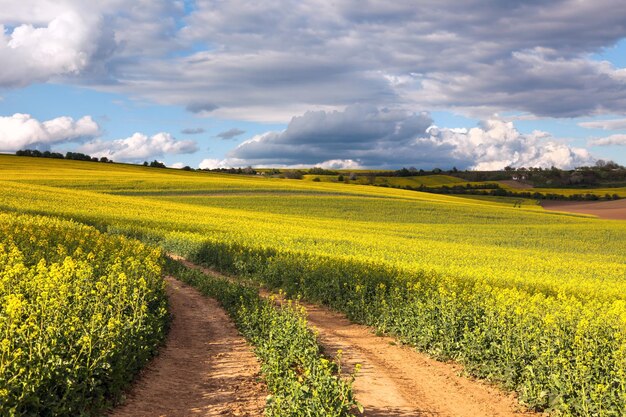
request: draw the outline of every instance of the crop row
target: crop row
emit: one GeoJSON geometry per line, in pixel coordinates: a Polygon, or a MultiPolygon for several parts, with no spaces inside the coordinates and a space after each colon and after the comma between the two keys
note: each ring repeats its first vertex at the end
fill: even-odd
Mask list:
{"type": "Polygon", "coordinates": [[[339,374],[339,362],[326,359],[322,356],[315,336],[307,326],[304,310],[296,304],[284,303],[278,306],[271,300],[267,300],[260,297],[256,288],[207,275],[199,271],[188,268],[175,261],[168,261],[168,272],[200,290],[204,294],[217,299],[234,320],[239,330],[250,343],[255,346],[255,352],[262,361],[261,369],[270,392],[265,412],[268,417],[301,416],[305,417],[309,416],[348,417],[358,405],[352,394],[352,379],[342,378],[339,374]]]}
{"type": "Polygon", "coordinates": [[[0,416],[71,416],[96,415],[115,399],[136,373],[154,353],[163,338],[167,318],[166,301],[161,273],[161,251],[120,236],[109,236],[85,225],[49,218],[0,214],[0,335],[0,416]]]}
{"type": "Polygon", "coordinates": [[[239,275],[249,275],[270,286],[298,293],[341,309],[356,320],[373,324],[437,355],[459,359],[471,370],[519,391],[522,399],[532,407],[561,410],[564,415],[619,415],[625,413],[624,376],[624,337],[626,330],[626,223],[542,212],[540,207],[516,209],[491,203],[387,188],[189,173],[103,164],[74,167],[79,163],[38,161],[41,166],[30,168],[16,162],[0,157],[0,170],[3,175],[0,208],[74,218],[109,231],[136,237],[239,275]]]}
{"type": "Polygon", "coordinates": [[[574,297],[563,294],[551,296],[539,292],[532,294],[519,288],[498,288],[482,280],[460,279],[430,272],[400,270],[383,263],[370,262],[366,263],[344,258],[314,256],[286,251],[256,250],[236,245],[209,243],[194,254],[189,255],[193,261],[254,279],[270,287],[284,289],[290,297],[298,295],[345,312],[352,320],[374,326],[440,358],[452,358],[462,362],[471,373],[490,379],[518,392],[521,401],[533,409],[556,410],[564,415],[588,416],[595,415],[617,416],[626,414],[626,303],[621,300],[603,302],[591,300],[584,302],[574,297]]]}

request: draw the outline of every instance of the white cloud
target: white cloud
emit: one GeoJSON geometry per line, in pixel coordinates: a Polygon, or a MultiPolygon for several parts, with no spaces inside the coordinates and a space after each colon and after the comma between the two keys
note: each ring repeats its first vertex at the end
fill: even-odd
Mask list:
{"type": "Polygon", "coordinates": [[[0,61],[6,64],[0,66],[0,85],[9,86],[21,86],[38,81],[46,81],[52,77],[79,73],[88,66],[92,57],[97,52],[100,21],[96,18],[86,18],[69,9],[55,17],[45,26],[37,27],[30,24],[23,24],[16,26],[11,32],[7,31],[6,27],[0,24],[0,61]]]}
{"type": "Polygon", "coordinates": [[[547,132],[537,131],[527,134],[520,133],[512,123],[497,119],[485,120],[480,126],[469,129],[450,129],[433,126],[431,117],[425,113],[413,113],[401,110],[380,109],[370,106],[350,106],[341,112],[308,112],[301,116],[295,117],[284,131],[263,133],[245,141],[228,154],[228,158],[237,160],[238,165],[307,167],[324,165],[337,168],[367,167],[372,168],[398,168],[404,166],[414,166],[422,168],[470,168],[484,170],[501,169],[507,166],[550,167],[569,168],[593,163],[593,158],[586,150],[572,147],[554,138],[547,132]]]}
{"type": "Polygon", "coordinates": [[[626,129],[626,119],[611,119],[607,120],[600,120],[588,122],[583,122],[578,124],[579,126],[590,129],[615,130],[626,129]]]}
{"type": "Polygon", "coordinates": [[[481,126],[469,129],[440,129],[434,128],[429,130],[430,137],[419,139],[415,143],[434,145],[436,149],[446,150],[453,159],[470,162],[470,168],[478,170],[499,170],[507,166],[518,167],[539,167],[548,168],[552,166],[565,169],[583,165],[590,165],[594,160],[587,150],[580,148],[573,148],[566,144],[558,141],[547,132],[535,131],[529,134],[521,134],[512,123],[497,119],[483,121],[481,126]]]}
{"type": "Polygon", "coordinates": [[[196,0],[190,12],[183,1],[153,0],[86,2],[82,0],[4,0],[0,12],[0,62],[12,64],[0,67],[0,86],[15,87],[49,80],[76,81],[99,89],[133,95],[159,103],[179,105],[199,114],[231,119],[287,122],[290,116],[312,109],[337,110],[358,102],[392,107],[452,109],[483,117],[497,111],[520,111],[535,115],[562,117],[623,112],[626,107],[626,71],[589,57],[625,38],[626,3],[619,0],[576,1],[572,0],[491,3],[475,0],[466,1],[440,0],[435,8],[427,2],[338,1],[302,0],[296,4],[288,0],[196,0]]]}
{"type": "Polygon", "coordinates": [[[176,36],[184,10],[183,2],[167,0],[135,0],[132,5],[122,0],[100,0],[96,2],[86,2],[82,0],[21,0],[17,3],[4,0],[0,6],[0,61],[11,64],[0,67],[0,86],[19,87],[38,82],[61,79],[66,82],[80,77],[83,85],[108,83],[117,79],[116,68],[120,62],[138,61],[156,56],[164,57],[172,51],[186,48],[178,40],[176,36]]]}
{"type": "Polygon", "coordinates": [[[188,140],[179,141],[168,133],[162,132],[149,137],[141,133],[136,133],[128,138],[108,141],[98,139],[85,144],[80,149],[80,151],[96,157],[105,157],[117,161],[139,161],[163,156],[166,154],[182,154],[193,153],[198,150],[196,142],[188,140]]]}
{"type": "Polygon", "coordinates": [[[79,141],[94,137],[99,134],[99,126],[90,116],[86,116],[76,121],[70,117],[61,117],[42,122],[27,114],[17,113],[12,116],[4,117],[0,117],[0,151],[5,152],[12,152],[21,149],[42,147],[47,149],[50,145],[68,142],[79,141]]]}
{"type": "Polygon", "coordinates": [[[208,169],[225,168],[227,167],[223,161],[219,159],[203,159],[199,164],[199,168],[202,169],[208,169]]]}
{"type": "Polygon", "coordinates": [[[186,166],[184,163],[180,162],[177,162],[172,164],[169,166],[172,168],[178,169],[181,169],[186,166]]]}
{"type": "Polygon", "coordinates": [[[333,160],[328,160],[316,165],[322,168],[327,169],[358,169],[362,168],[359,162],[349,159],[342,160],[340,159],[335,159],[333,160]]]}
{"type": "Polygon", "coordinates": [[[484,117],[496,111],[519,111],[541,116],[568,117],[623,111],[626,107],[626,72],[608,63],[593,60],[589,57],[625,38],[626,3],[615,0],[598,0],[594,3],[572,0],[488,3],[475,0],[464,1],[440,0],[435,8],[426,2],[403,2],[391,5],[387,2],[345,0],[334,2],[303,0],[296,4],[287,0],[229,1],[199,0],[175,38],[183,45],[207,45],[203,50],[180,49],[182,53],[146,60],[120,61],[118,83],[110,87],[139,95],[161,103],[181,105],[198,114],[232,119],[287,122],[290,116],[311,109],[339,109],[358,102],[392,107],[400,104],[412,108],[446,108],[484,117]]]}
{"type": "Polygon", "coordinates": [[[234,158],[217,159],[213,159],[207,158],[209,159],[203,159],[199,164],[199,169],[206,169],[229,168],[234,168],[248,166],[247,162],[245,160],[234,158]]]}
{"type": "Polygon", "coordinates": [[[591,146],[599,146],[622,145],[626,145],[626,134],[616,134],[605,137],[591,139],[588,144],[591,146]]]}

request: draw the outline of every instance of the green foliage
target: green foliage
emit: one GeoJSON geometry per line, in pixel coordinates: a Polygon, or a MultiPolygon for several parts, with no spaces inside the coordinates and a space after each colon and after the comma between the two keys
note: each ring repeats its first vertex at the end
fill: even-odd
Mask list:
{"type": "Polygon", "coordinates": [[[357,405],[352,393],[351,385],[353,379],[345,380],[339,376],[338,362],[328,360],[322,356],[314,334],[308,329],[304,309],[291,302],[284,303],[279,307],[271,300],[265,300],[258,296],[258,290],[252,287],[203,274],[196,270],[189,269],[174,261],[168,261],[168,268],[171,274],[194,286],[206,295],[218,299],[234,320],[242,334],[255,346],[255,351],[262,361],[262,372],[272,395],[268,399],[266,413],[267,417],[294,416],[324,416],[335,417],[352,416],[351,412],[357,405]]]}
{"type": "Polygon", "coordinates": [[[96,415],[121,392],[140,368],[152,357],[163,338],[167,317],[164,283],[161,277],[161,251],[120,236],[112,237],[80,224],[48,218],[0,214],[0,359],[0,416],[77,416],[96,415]]]}
{"type": "Polygon", "coordinates": [[[301,296],[330,306],[347,314],[352,320],[374,326],[382,332],[394,334],[402,340],[443,359],[455,359],[463,363],[471,373],[494,381],[519,392],[521,401],[531,408],[542,410],[555,410],[565,415],[624,415],[626,411],[626,349],[624,300],[581,299],[575,295],[550,292],[537,286],[522,288],[495,287],[482,280],[464,279],[432,273],[401,270],[378,262],[362,262],[334,257],[323,257],[285,251],[258,251],[205,244],[194,260],[258,280],[269,287],[285,289],[290,296],[301,296]]]}
{"type": "MultiPolygon", "coordinates": [[[[537,408],[553,409],[564,415],[624,416],[626,400],[626,280],[626,221],[609,221],[545,212],[538,206],[516,207],[506,204],[388,188],[338,184],[335,176],[316,182],[165,170],[149,170],[118,164],[88,164],[71,161],[0,156],[1,181],[0,206],[6,210],[51,214],[79,220],[109,231],[132,236],[233,273],[246,276],[340,309],[355,320],[372,324],[440,357],[451,357],[463,362],[470,371],[517,390],[525,403],[537,408]]],[[[393,178],[404,181],[433,177],[393,178]]]]}

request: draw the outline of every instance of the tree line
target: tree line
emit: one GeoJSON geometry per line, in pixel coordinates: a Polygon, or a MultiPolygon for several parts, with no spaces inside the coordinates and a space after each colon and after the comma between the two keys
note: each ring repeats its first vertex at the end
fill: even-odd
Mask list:
{"type": "Polygon", "coordinates": [[[43,158],[74,160],[94,162],[113,163],[114,161],[109,159],[106,157],[97,158],[83,153],[75,152],[67,152],[64,154],[56,152],[26,149],[24,150],[19,150],[14,154],[17,156],[38,157],[43,158]]]}

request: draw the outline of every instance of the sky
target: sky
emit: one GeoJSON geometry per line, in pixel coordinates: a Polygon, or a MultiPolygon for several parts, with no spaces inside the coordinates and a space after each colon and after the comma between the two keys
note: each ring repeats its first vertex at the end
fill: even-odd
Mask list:
{"type": "Polygon", "coordinates": [[[501,169],[507,166],[571,168],[595,164],[600,158],[626,165],[626,3],[621,0],[472,0],[408,1],[358,0],[153,0],[85,2],[81,0],[0,0],[0,152],[8,153],[23,149],[81,152],[129,163],[158,160],[172,167],[214,168],[247,166],[266,167],[384,168],[501,169]]]}

